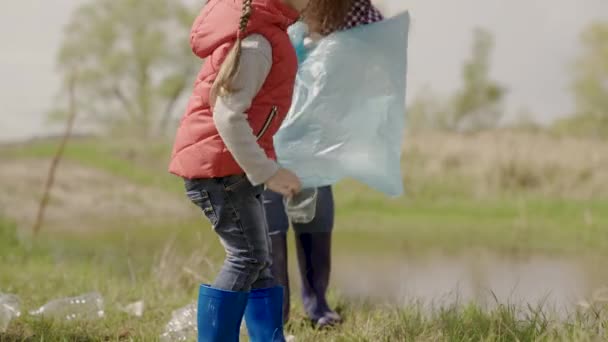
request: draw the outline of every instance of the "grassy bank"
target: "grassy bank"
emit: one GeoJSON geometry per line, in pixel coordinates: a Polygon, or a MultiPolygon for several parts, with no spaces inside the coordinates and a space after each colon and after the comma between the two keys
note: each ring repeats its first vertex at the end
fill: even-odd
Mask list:
{"type": "MultiPolygon", "coordinates": [[[[363,248],[369,250],[410,253],[417,253],[434,249],[455,251],[473,248],[486,248],[503,252],[582,253],[588,251],[602,253],[608,249],[608,234],[604,234],[608,226],[608,144],[596,141],[556,138],[540,133],[519,133],[506,131],[467,136],[425,134],[408,138],[403,161],[407,196],[397,199],[390,199],[354,182],[344,182],[336,187],[338,249],[363,248]]],[[[82,167],[109,175],[98,183],[111,181],[111,177],[133,185],[134,189],[157,189],[162,192],[142,195],[140,217],[146,213],[145,202],[152,200],[168,208],[190,206],[183,196],[183,187],[180,181],[166,172],[170,143],[163,141],[143,145],[132,141],[103,141],[86,139],[72,142],[66,151],[66,168],[82,167]],[[171,194],[172,203],[163,193],[171,194]]],[[[0,158],[18,163],[22,160],[48,160],[56,147],[52,140],[0,148],[0,158]]],[[[190,208],[186,219],[183,211],[171,215],[170,211],[146,224],[158,226],[162,232],[177,219],[194,231],[202,224],[194,208],[190,208]]],[[[116,217],[113,222],[100,207],[97,229],[107,226],[121,230],[142,225],[142,219],[116,217]]],[[[96,213],[88,212],[78,215],[78,208],[68,207],[86,231],[88,222],[81,219],[96,213]]],[[[137,208],[130,195],[111,199],[137,208]]],[[[34,203],[41,188],[33,187],[21,191],[33,195],[29,200],[34,203]]],[[[45,168],[36,165],[36,178],[42,180],[45,175],[45,168]]],[[[89,188],[89,184],[74,186],[68,178],[64,187],[89,188]]],[[[69,215],[55,225],[71,226],[69,215]]],[[[51,210],[68,212],[59,205],[51,210]]],[[[20,181],[7,179],[7,184],[20,181]]],[[[155,207],[147,209],[153,212],[159,209],[155,207]]]]}
{"type": "MultiPolygon", "coordinates": [[[[548,198],[577,199],[608,199],[608,141],[553,136],[545,132],[529,132],[502,130],[467,135],[427,132],[422,132],[408,136],[404,148],[402,164],[408,198],[475,198],[480,199],[529,196],[548,198]]],[[[170,151],[171,141],[165,139],[145,141],[118,139],[80,139],[69,144],[65,154],[65,158],[130,180],[140,185],[150,185],[181,192],[181,185],[166,173],[170,151]]],[[[4,158],[50,158],[54,153],[58,142],[43,140],[19,145],[0,146],[0,156],[4,158]]]]}

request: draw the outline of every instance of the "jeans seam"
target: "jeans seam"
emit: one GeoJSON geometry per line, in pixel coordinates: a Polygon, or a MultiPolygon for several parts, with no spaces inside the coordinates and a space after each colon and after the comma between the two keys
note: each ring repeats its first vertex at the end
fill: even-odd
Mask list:
{"type": "Polygon", "coordinates": [[[225,192],[227,201],[235,215],[235,223],[239,228],[241,233],[247,244],[248,250],[248,257],[252,259],[253,259],[253,246],[250,240],[245,232],[245,227],[244,229],[243,224],[237,209],[235,205],[230,192],[226,190],[225,192]]]}
{"type": "Polygon", "coordinates": [[[202,198],[202,203],[201,208],[203,212],[203,214],[207,216],[209,219],[211,223],[214,230],[219,223],[219,217],[211,199],[209,192],[205,190],[200,190],[200,194],[202,198]],[[206,212],[206,209],[208,209],[209,213],[206,212]]]}

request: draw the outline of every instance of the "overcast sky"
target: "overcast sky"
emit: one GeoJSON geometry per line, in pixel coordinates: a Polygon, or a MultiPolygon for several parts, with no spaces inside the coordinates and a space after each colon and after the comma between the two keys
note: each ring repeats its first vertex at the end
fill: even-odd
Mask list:
{"type": "MultiPolygon", "coordinates": [[[[409,92],[410,98],[426,84],[439,93],[448,94],[458,87],[461,66],[470,49],[472,28],[482,26],[495,33],[497,46],[493,56],[493,76],[509,88],[507,103],[510,116],[524,109],[533,113],[540,121],[548,121],[572,112],[572,98],[568,91],[569,67],[578,50],[578,37],[582,29],[593,20],[608,20],[608,0],[384,0],[391,12],[409,8],[413,18],[410,49],[409,92]]],[[[0,0],[0,110],[0,141],[26,137],[44,132],[43,119],[57,89],[58,76],[55,72],[54,62],[63,27],[71,12],[83,0],[0,0]]]]}

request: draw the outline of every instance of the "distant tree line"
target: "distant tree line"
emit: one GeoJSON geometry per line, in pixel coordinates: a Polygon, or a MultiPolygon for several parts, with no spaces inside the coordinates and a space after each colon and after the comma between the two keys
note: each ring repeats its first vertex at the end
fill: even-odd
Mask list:
{"type": "MultiPolygon", "coordinates": [[[[192,54],[187,43],[190,25],[198,9],[190,7],[180,0],[90,0],[74,12],[66,29],[58,58],[58,66],[65,79],[75,81],[77,106],[82,118],[107,132],[152,137],[166,134],[172,130],[179,104],[189,89],[200,63],[192,54]]],[[[462,66],[460,88],[448,96],[440,96],[428,88],[416,95],[408,109],[409,128],[415,130],[441,130],[457,132],[473,132],[500,127],[504,114],[504,100],[507,90],[501,83],[490,77],[491,63],[494,41],[492,33],[479,27],[473,31],[473,41],[470,54],[462,66]]],[[[581,35],[581,51],[572,68],[572,91],[576,101],[576,109],[572,116],[555,122],[551,129],[564,133],[608,137],[608,22],[598,22],[589,26],[581,35]]],[[[65,118],[65,110],[59,109],[52,112],[52,117],[65,118]]],[[[534,126],[527,115],[524,121],[534,126]]]]}

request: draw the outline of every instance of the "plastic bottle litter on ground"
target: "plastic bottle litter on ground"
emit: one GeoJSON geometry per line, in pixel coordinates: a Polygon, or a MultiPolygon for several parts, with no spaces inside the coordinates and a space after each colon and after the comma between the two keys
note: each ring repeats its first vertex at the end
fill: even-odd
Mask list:
{"type": "Polygon", "coordinates": [[[197,336],[197,305],[193,303],[187,306],[177,310],[172,313],[172,318],[166,326],[164,333],[160,336],[161,342],[166,342],[187,341],[196,340],[197,336]]]}
{"type": "Polygon", "coordinates": [[[301,192],[290,198],[285,198],[285,206],[287,214],[291,221],[294,223],[306,224],[311,222],[315,219],[318,192],[316,188],[309,189],[303,189],[301,192]]]}
{"type": "Polygon", "coordinates": [[[104,317],[104,304],[103,297],[98,293],[91,293],[70,298],[57,299],[49,302],[38,309],[30,312],[30,315],[64,320],[68,321],[79,320],[92,320],[99,319],[104,317]]]}
{"type": "Polygon", "coordinates": [[[20,301],[18,297],[14,295],[0,293],[0,333],[5,333],[11,321],[21,315],[20,308],[20,301]]]}
{"type": "Polygon", "coordinates": [[[145,306],[145,304],[143,300],[141,300],[127,305],[123,307],[121,307],[121,311],[122,311],[132,316],[138,317],[142,317],[144,312],[145,306]]]}

